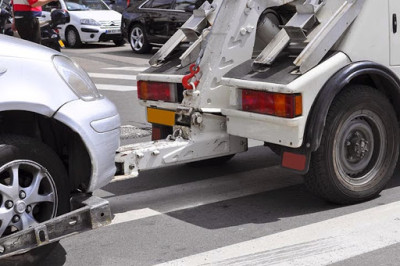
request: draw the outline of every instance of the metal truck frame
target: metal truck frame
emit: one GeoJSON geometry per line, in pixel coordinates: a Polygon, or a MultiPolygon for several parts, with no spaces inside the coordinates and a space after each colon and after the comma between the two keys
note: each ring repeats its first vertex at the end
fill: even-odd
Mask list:
{"type": "Polygon", "coordinates": [[[400,36],[397,29],[397,14],[400,10],[400,4],[393,0],[305,0],[301,1],[267,0],[217,0],[211,4],[205,3],[161,49],[150,60],[152,67],[138,75],[138,97],[147,110],[148,121],[153,124],[153,141],[121,147],[116,158],[121,174],[116,180],[135,176],[142,170],[214,158],[230,159],[230,155],[247,150],[247,139],[260,140],[281,156],[281,166],[303,174],[307,186],[313,193],[330,201],[341,204],[355,203],[376,197],[383,189],[394,172],[399,152],[399,130],[398,126],[400,91],[399,69],[400,59],[400,36]],[[183,52],[179,52],[180,43],[190,41],[191,45],[183,52]]]}

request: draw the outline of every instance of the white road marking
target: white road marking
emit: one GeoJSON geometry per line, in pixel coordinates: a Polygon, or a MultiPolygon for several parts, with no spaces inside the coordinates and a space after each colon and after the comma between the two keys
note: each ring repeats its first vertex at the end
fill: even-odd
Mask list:
{"type": "Polygon", "coordinates": [[[248,241],[228,246],[161,264],[160,265],[277,265],[325,265],[341,261],[359,255],[395,244],[400,243],[400,201],[390,204],[369,209],[297,228],[248,241]]]}
{"type": "Polygon", "coordinates": [[[100,90],[117,91],[121,91],[125,92],[132,91],[136,91],[137,89],[137,87],[135,86],[117,85],[109,84],[96,84],[96,87],[100,90]]]}
{"type": "Polygon", "coordinates": [[[259,146],[263,146],[264,144],[264,142],[256,140],[250,139],[248,139],[248,146],[249,148],[259,146]]]}
{"type": "Polygon", "coordinates": [[[115,214],[111,224],[113,225],[126,222],[137,220],[154,216],[159,215],[161,215],[161,213],[153,210],[149,208],[146,208],[142,209],[130,211],[115,214]]]}
{"type": "Polygon", "coordinates": [[[88,75],[92,78],[98,78],[111,79],[128,80],[135,80],[136,82],[136,75],[127,75],[117,74],[99,73],[88,73],[88,75]]]}
{"type": "Polygon", "coordinates": [[[148,68],[150,67],[148,66],[146,67],[114,67],[104,68],[104,69],[109,70],[113,70],[130,71],[141,72],[147,69],[148,68]]]}
{"type": "Polygon", "coordinates": [[[162,188],[119,196],[108,199],[110,202],[117,221],[130,222],[139,218],[136,217],[145,218],[159,214],[168,213],[228,200],[256,194],[279,189],[290,186],[299,184],[303,182],[302,177],[284,170],[277,166],[273,166],[268,168],[269,175],[263,175],[265,168],[242,172],[221,177],[162,188]],[[151,207],[154,212],[143,210],[151,207]],[[126,209],[135,209],[130,211],[125,212],[126,209]],[[123,214],[123,218],[118,217],[123,214]],[[148,205],[151,201],[151,206],[148,205]]]}
{"type": "Polygon", "coordinates": [[[148,64],[149,60],[150,59],[144,58],[134,57],[122,56],[118,56],[107,54],[92,54],[91,56],[99,58],[121,62],[127,63],[140,65],[144,65],[148,64]]]}

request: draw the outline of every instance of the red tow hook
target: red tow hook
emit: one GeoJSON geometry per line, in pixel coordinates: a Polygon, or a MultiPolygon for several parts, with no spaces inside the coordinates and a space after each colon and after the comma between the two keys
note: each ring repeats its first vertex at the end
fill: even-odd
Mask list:
{"type": "Polygon", "coordinates": [[[186,75],[182,78],[182,84],[184,88],[188,90],[192,90],[196,88],[198,85],[200,81],[198,80],[191,82],[189,81],[200,71],[200,67],[195,64],[192,64],[190,67],[190,73],[186,75]]]}

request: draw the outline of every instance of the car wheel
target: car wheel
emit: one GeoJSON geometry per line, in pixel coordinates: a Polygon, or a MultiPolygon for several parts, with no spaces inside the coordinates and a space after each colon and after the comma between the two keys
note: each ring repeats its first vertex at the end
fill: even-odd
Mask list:
{"type": "Polygon", "coordinates": [[[139,24],[134,24],[136,25],[133,25],[130,31],[129,37],[129,41],[133,52],[140,54],[148,53],[151,49],[151,45],[149,44],[145,30],[143,26],[139,24]]]}
{"type": "Polygon", "coordinates": [[[69,47],[73,48],[77,48],[81,47],[82,43],[78,32],[75,28],[71,27],[70,27],[68,28],[67,28],[65,36],[66,38],[66,45],[69,47]]]}
{"type": "Polygon", "coordinates": [[[334,101],[329,110],[323,135],[319,149],[312,155],[309,173],[305,177],[305,184],[315,194],[332,202],[340,204],[351,204],[367,200],[377,196],[383,189],[394,172],[399,152],[399,132],[396,114],[389,100],[379,91],[367,86],[353,86],[345,89],[334,101]]]}
{"type": "Polygon", "coordinates": [[[113,40],[113,41],[116,46],[121,46],[125,44],[125,40],[123,39],[119,39],[121,40],[113,40]]]}
{"type": "MultiPolygon", "coordinates": [[[[67,175],[64,166],[56,153],[46,145],[34,139],[15,135],[0,136],[0,185],[0,237],[4,237],[18,231],[26,229],[69,211],[69,189],[67,181],[67,175]]],[[[33,265],[50,252],[58,243],[53,243],[30,251],[26,253],[8,258],[2,259],[1,265],[24,265],[27,263],[33,265]]]]}

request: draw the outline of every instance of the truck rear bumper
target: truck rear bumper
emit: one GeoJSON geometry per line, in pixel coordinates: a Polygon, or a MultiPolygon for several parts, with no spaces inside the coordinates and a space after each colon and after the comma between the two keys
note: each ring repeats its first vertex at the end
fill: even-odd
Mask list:
{"type": "Polygon", "coordinates": [[[299,117],[291,119],[282,118],[271,116],[229,109],[225,109],[221,112],[227,116],[227,132],[233,135],[257,140],[289,147],[293,148],[297,148],[302,145],[304,128],[305,124],[304,117],[299,117]]]}
{"type": "Polygon", "coordinates": [[[94,196],[89,196],[80,194],[71,198],[71,204],[73,211],[37,225],[37,226],[24,230],[0,239],[0,259],[14,255],[20,254],[41,246],[61,240],[61,239],[69,236],[101,227],[111,223],[111,211],[108,201],[94,196]]]}

